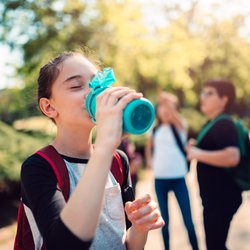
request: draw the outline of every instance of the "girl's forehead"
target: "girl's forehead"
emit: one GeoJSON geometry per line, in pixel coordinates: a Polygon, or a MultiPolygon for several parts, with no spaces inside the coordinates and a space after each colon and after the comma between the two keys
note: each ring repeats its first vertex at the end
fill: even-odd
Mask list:
{"type": "Polygon", "coordinates": [[[90,68],[94,69],[96,68],[89,60],[82,56],[78,55],[74,55],[66,59],[61,65],[62,69],[63,69],[67,70],[68,68],[72,69],[73,68],[90,68]]]}
{"type": "Polygon", "coordinates": [[[85,77],[86,75],[87,79],[89,75],[92,75],[96,73],[98,71],[97,70],[96,66],[92,64],[89,60],[82,56],[78,55],[75,55],[68,58],[63,62],[61,64],[59,67],[60,73],[59,78],[61,78],[61,80],[68,77],[68,76],[79,75],[85,77]]]}

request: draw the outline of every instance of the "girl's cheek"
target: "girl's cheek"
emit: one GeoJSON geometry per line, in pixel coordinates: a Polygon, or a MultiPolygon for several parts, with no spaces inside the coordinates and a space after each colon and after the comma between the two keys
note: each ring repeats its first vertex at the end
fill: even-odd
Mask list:
{"type": "Polygon", "coordinates": [[[87,88],[83,90],[84,92],[84,98],[86,99],[89,94],[90,94],[91,90],[88,86],[87,88]]]}
{"type": "Polygon", "coordinates": [[[83,97],[83,103],[84,101],[83,105],[86,109],[86,101],[87,97],[91,91],[91,89],[90,88],[86,88],[88,89],[84,90],[83,97]]]}

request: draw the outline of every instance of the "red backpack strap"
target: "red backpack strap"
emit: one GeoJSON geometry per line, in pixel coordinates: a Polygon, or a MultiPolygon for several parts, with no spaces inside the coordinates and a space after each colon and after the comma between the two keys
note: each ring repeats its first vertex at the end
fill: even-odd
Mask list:
{"type": "Polygon", "coordinates": [[[14,250],[22,250],[26,249],[29,250],[33,250],[34,248],[34,242],[28,220],[24,209],[24,205],[22,201],[20,201],[17,218],[17,229],[14,244],[14,250]]]}
{"type": "Polygon", "coordinates": [[[53,170],[56,176],[58,183],[59,188],[62,190],[63,195],[65,199],[65,201],[67,201],[69,197],[70,185],[68,171],[65,163],[63,159],[60,155],[52,145],[49,145],[37,151],[36,154],[40,155],[42,157],[49,163],[53,170]]]}
{"type": "Polygon", "coordinates": [[[113,157],[113,159],[111,167],[111,171],[114,176],[116,180],[120,185],[121,186],[123,185],[124,181],[124,171],[122,162],[121,157],[117,151],[115,151],[113,157]]]}

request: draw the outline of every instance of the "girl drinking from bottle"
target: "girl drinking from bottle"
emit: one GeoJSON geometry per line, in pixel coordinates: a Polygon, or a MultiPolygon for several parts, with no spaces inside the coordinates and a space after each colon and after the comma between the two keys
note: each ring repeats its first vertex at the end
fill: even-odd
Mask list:
{"type": "Polygon", "coordinates": [[[41,68],[38,80],[38,100],[41,111],[57,125],[57,135],[51,144],[61,156],[66,164],[68,170],[70,182],[70,196],[66,204],[61,190],[57,188],[57,181],[54,174],[49,165],[43,158],[35,154],[26,159],[22,166],[21,176],[22,198],[28,220],[33,230],[33,237],[36,245],[35,249],[40,249],[43,244],[49,249],[82,249],[144,249],[149,230],[162,227],[164,223],[156,204],[148,194],[136,200],[127,202],[123,208],[121,190],[110,170],[114,152],[121,142],[122,134],[122,111],[129,102],[143,95],[131,89],[123,87],[111,87],[99,94],[96,100],[96,113],[97,133],[94,147],[92,143],[92,131],[94,124],[86,111],[85,104],[86,97],[90,91],[88,84],[98,71],[97,67],[81,54],[73,52],[66,52],[51,61],[41,68]],[[124,209],[128,219],[132,223],[131,227],[126,229],[124,209]]]}

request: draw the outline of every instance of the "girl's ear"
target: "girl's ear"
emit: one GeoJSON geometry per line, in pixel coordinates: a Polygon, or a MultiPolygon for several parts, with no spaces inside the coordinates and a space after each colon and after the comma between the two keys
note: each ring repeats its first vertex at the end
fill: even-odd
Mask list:
{"type": "Polygon", "coordinates": [[[39,101],[39,106],[42,112],[48,117],[52,119],[53,119],[57,116],[57,112],[56,110],[51,103],[51,101],[47,98],[41,98],[39,101]]]}

